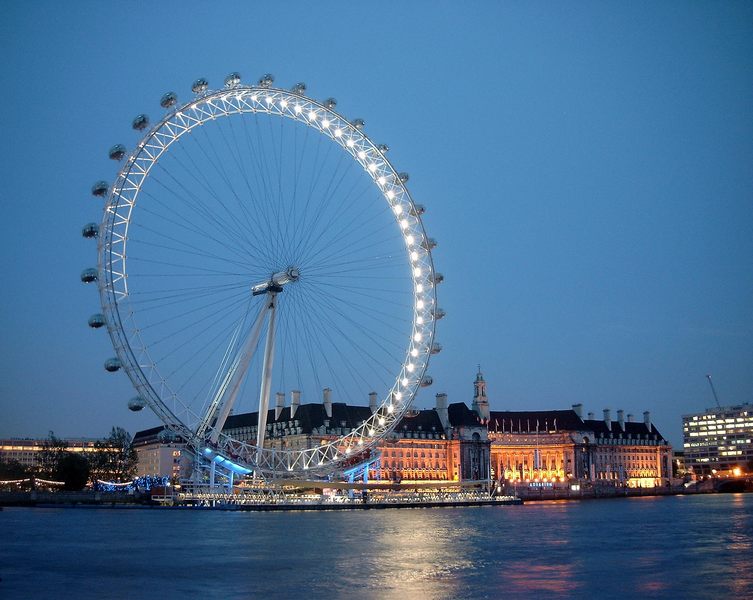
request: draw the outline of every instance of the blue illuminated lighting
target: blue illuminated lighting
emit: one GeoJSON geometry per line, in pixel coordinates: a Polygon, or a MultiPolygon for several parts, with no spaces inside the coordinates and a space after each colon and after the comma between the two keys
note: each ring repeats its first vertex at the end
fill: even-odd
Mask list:
{"type": "Polygon", "coordinates": [[[166,487],[170,485],[170,478],[166,476],[146,476],[139,477],[130,482],[123,483],[117,482],[111,482],[99,480],[92,486],[95,491],[106,492],[127,492],[136,491],[138,492],[149,491],[154,487],[166,487]]]}
{"type": "Polygon", "coordinates": [[[362,471],[367,470],[380,460],[379,456],[372,459],[359,464],[352,468],[348,470],[344,471],[344,475],[350,477],[362,472],[362,471]]]}
{"type": "Polygon", "coordinates": [[[241,466],[220,455],[213,452],[209,448],[205,448],[203,453],[209,456],[214,455],[211,459],[214,463],[234,473],[244,475],[249,474],[253,471],[249,469],[241,466]]]}

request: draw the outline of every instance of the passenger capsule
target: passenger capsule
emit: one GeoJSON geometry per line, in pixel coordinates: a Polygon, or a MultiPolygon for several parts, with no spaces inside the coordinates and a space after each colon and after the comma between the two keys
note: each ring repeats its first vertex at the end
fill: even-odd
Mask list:
{"type": "Polygon", "coordinates": [[[436,354],[440,353],[442,349],[442,345],[438,343],[434,342],[431,347],[431,354],[436,354]]]}
{"type": "Polygon", "coordinates": [[[433,275],[432,280],[435,285],[442,283],[444,281],[444,277],[441,273],[435,272],[433,275]]]}
{"type": "Polygon", "coordinates": [[[271,86],[274,81],[274,76],[271,74],[264,74],[259,80],[258,84],[260,87],[267,88],[271,87],[271,86]]]}
{"type": "Polygon", "coordinates": [[[81,274],[80,278],[82,282],[86,283],[90,283],[94,282],[98,280],[98,274],[97,269],[93,268],[89,268],[84,270],[81,274]]]}
{"type": "Polygon", "coordinates": [[[440,308],[436,308],[432,310],[432,316],[433,316],[435,320],[440,320],[446,316],[446,312],[444,309],[440,308]]]}
{"type": "Polygon", "coordinates": [[[162,97],[160,101],[160,105],[164,108],[169,108],[173,106],[177,103],[177,95],[173,92],[166,92],[162,97]]]}
{"type": "Polygon", "coordinates": [[[240,84],[241,78],[240,74],[237,72],[232,72],[225,77],[224,83],[225,87],[231,89],[236,87],[240,84]]]}
{"type": "Polygon", "coordinates": [[[103,197],[107,195],[109,188],[109,184],[105,181],[96,181],[96,183],[92,186],[91,191],[92,195],[99,197],[103,197]]]}
{"type": "Polygon", "coordinates": [[[89,317],[88,322],[89,327],[96,329],[102,327],[106,324],[106,320],[104,314],[98,313],[89,317]]]}
{"type": "Polygon", "coordinates": [[[146,406],[146,402],[143,397],[137,396],[128,401],[128,409],[134,412],[140,411],[146,406]]]}
{"type": "Polygon", "coordinates": [[[122,144],[116,144],[109,149],[108,155],[110,159],[119,161],[122,160],[126,153],[126,147],[122,144]]]}
{"type": "Polygon", "coordinates": [[[425,212],[425,208],[423,205],[419,204],[413,204],[410,209],[409,211],[412,216],[419,216],[424,214],[425,212]]]}
{"type": "Polygon", "coordinates": [[[426,238],[421,244],[425,249],[430,251],[434,249],[437,245],[436,239],[432,238],[426,238]]]}
{"type": "Polygon", "coordinates": [[[208,81],[204,78],[199,78],[193,82],[191,89],[194,94],[200,94],[207,90],[208,86],[208,81]]]}
{"type": "Polygon", "coordinates": [[[398,174],[399,181],[403,183],[407,183],[410,177],[408,173],[404,172],[402,172],[398,174]]]}
{"type": "Polygon", "coordinates": [[[86,224],[82,229],[82,236],[85,238],[94,238],[98,237],[98,232],[99,228],[97,223],[92,222],[86,224]]]}
{"type": "Polygon", "coordinates": [[[115,357],[106,360],[104,364],[105,370],[109,372],[115,372],[121,369],[121,363],[119,359],[115,357]]]}
{"type": "Polygon", "coordinates": [[[306,84],[302,82],[298,82],[300,83],[295,84],[291,89],[292,92],[299,95],[304,95],[306,91],[306,84]]]}
{"type": "Polygon", "coordinates": [[[329,98],[328,98],[323,102],[324,106],[328,109],[333,109],[336,107],[337,103],[336,99],[331,97],[329,98]]]}
{"type": "Polygon", "coordinates": [[[132,123],[132,127],[134,130],[141,131],[147,127],[149,123],[149,119],[147,115],[143,114],[139,114],[133,119],[132,123]]]}
{"type": "Polygon", "coordinates": [[[378,144],[377,147],[378,151],[382,153],[382,154],[386,154],[389,150],[389,146],[385,144],[378,144]]]}
{"type": "Polygon", "coordinates": [[[360,131],[364,129],[365,123],[363,119],[358,118],[351,121],[351,125],[360,131]]]}
{"type": "Polygon", "coordinates": [[[421,387],[428,387],[432,385],[433,384],[433,380],[432,376],[428,375],[424,375],[420,383],[421,387]]]}

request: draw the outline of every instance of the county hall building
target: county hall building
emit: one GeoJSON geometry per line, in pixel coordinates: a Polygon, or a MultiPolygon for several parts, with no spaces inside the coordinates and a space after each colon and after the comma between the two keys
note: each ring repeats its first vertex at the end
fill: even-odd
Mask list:
{"type": "MultiPolygon", "coordinates": [[[[653,487],[668,484],[671,471],[671,448],[645,412],[643,422],[634,422],[620,410],[613,421],[609,409],[604,409],[604,419],[584,418],[579,403],[568,410],[530,411],[490,411],[484,376],[479,370],[475,378],[473,400],[470,408],[464,402],[448,403],[447,394],[437,394],[434,408],[408,411],[394,429],[377,447],[368,473],[369,481],[458,483],[476,481],[553,486],[568,485],[574,482],[616,486],[653,487]]],[[[275,408],[268,411],[266,443],[271,447],[294,449],[310,448],[348,433],[366,420],[377,408],[377,394],[370,394],[368,406],[333,402],[331,389],[323,390],[323,402],[302,404],[298,392],[291,392],[289,405],[281,392],[277,394],[275,408]]],[[[258,413],[253,412],[229,416],[223,431],[236,439],[252,442],[257,439],[258,413]]],[[[134,443],[147,457],[159,454],[152,445],[161,443],[155,429],[135,434],[134,443]]],[[[165,466],[172,474],[176,463],[172,447],[165,466]]],[[[161,469],[156,460],[148,468],[154,470],[161,469]]]]}

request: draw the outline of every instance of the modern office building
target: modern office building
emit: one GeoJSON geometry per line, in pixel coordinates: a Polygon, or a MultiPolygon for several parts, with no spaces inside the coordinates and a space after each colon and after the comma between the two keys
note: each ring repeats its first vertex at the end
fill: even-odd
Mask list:
{"type": "Polygon", "coordinates": [[[716,472],[732,471],[736,466],[745,471],[753,471],[753,404],[747,403],[741,405],[713,408],[701,412],[682,416],[685,465],[696,476],[710,475],[716,472]]]}

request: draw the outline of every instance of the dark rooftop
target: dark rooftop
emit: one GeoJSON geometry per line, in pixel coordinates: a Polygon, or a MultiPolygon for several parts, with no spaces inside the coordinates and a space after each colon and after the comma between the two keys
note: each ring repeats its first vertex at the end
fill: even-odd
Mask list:
{"type": "Polygon", "coordinates": [[[490,411],[489,429],[494,431],[513,432],[518,432],[562,430],[572,431],[585,429],[584,423],[572,409],[566,410],[520,411],[490,411]]]}

